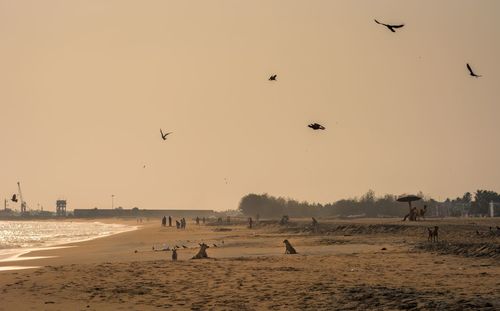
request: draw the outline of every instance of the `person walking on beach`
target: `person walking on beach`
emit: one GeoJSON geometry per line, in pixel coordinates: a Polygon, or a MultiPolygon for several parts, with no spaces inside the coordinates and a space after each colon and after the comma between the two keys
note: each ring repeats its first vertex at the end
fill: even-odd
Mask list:
{"type": "Polygon", "coordinates": [[[248,222],[250,230],[251,229],[252,229],[253,222],[252,217],[249,217],[248,222]]]}
{"type": "Polygon", "coordinates": [[[166,225],[166,216],[163,216],[162,221],[162,226],[165,227],[166,225]]]}
{"type": "Polygon", "coordinates": [[[172,218],[170,215],[168,218],[169,223],[169,227],[173,226],[172,225],[172,218]]]}
{"type": "Polygon", "coordinates": [[[180,229],[181,224],[180,223],[180,222],[176,220],[176,228],[179,229],[180,229]]]}
{"type": "Polygon", "coordinates": [[[198,216],[196,218],[196,225],[199,225],[200,220],[198,216]]]}

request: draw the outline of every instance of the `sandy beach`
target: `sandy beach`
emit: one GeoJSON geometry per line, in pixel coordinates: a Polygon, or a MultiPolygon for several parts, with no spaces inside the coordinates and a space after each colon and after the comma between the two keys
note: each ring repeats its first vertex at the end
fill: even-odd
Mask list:
{"type": "MultiPolygon", "coordinates": [[[[163,308],[182,310],[349,310],[363,309],[384,310],[406,309],[447,310],[494,310],[500,308],[500,236],[488,235],[489,226],[498,225],[498,220],[477,219],[457,220],[432,220],[415,223],[403,223],[398,219],[320,220],[319,232],[313,232],[308,220],[291,221],[288,226],[281,226],[275,221],[264,221],[251,230],[242,223],[226,225],[196,225],[189,222],[186,230],[160,226],[158,222],[145,223],[137,230],[71,245],[67,248],[33,252],[26,256],[56,256],[49,258],[16,262],[15,265],[41,266],[35,269],[0,272],[1,310],[149,310],[163,308]],[[441,231],[439,243],[427,242],[426,228],[439,223],[441,231]],[[152,251],[152,245],[161,248],[165,244],[170,246],[179,245],[179,261],[171,262],[171,251],[152,251]],[[201,241],[209,245],[209,259],[192,260],[201,241]],[[298,255],[284,255],[283,239],[288,239],[297,250],[298,255]],[[476,229],[485,235],[477,236],[476,229]]],[[[2,265],[13,265],[5,261],[2,265]]]]}

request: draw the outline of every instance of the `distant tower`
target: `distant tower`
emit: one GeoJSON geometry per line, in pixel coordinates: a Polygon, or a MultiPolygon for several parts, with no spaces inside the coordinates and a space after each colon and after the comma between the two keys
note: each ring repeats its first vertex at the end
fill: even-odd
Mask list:
{"type": "Polygon", "coordinates": [[[59,216],[65,217],[66,215],[66,200],[57,200],[56,203],[56,215],[59,216]]]}

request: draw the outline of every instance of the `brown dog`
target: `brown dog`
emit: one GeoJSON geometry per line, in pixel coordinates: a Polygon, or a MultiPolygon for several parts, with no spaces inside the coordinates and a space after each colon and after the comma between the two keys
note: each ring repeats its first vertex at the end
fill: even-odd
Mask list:
{"type": "Polygon", "coordinates": [[[434,226],[434,228],[427,228],[428,230],[428,241],[434,242],[438,242],[438,226],[434,226]]]}
{"type": "Polygon", "coordinates": [[[285,239],[283,242],[284,243],[286,248],[285,253],[286,254],[297,254],[296,250],[293,247],[288,240],[285,239]]]}

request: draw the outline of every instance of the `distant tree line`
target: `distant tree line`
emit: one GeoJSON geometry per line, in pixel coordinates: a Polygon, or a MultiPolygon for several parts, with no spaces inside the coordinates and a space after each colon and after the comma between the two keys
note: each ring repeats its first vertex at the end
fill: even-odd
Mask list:
{"type": "Polygon", "coordinates": [[[484,215],[489,214],[489,203],[493,201],[493,202],[500,203],[500,194],[494,191],[486,190],[477,190],[474,194],[474,196],[469,192],[464,193],[463,197],[458,197],[454,199],[447,198],[444,202],[445,204],[449,204],[456,209],[461,208],[471,215],[484,215]]]}
{"type": "MultiPolygon", "coordinates": [[[[331,217],[336,216],[345,217],[350,216],[373,217],[401,217],[408,213],[408,204],[397,201],[398,196],[389,194],[377,198],[374,191],[370,190],[359,198],[346,199],[342,199],[333,203],[324,204],[312,203],[305,201],[300,202],[295,200],[281,197],[276,197],[266,194],[248,194],[241,199],[238,210],[245,215],[254,217],[258,215],[264,218],[276,218],[286,215],[293,217],[331,217]]],[[[414,206],[420,206],[427,205],[429,210],[441,204],[449,204],[449,206],[467,206],[467,211],[472,214],[488,214],[489,201],[500,202],[500,195],[493,191],[481,190],[477,190],[474,196],[467,191],[464,195],[453,200],[448,199],[442,203],[424,195],[421,192],[417,194],[423,199],[414,203],[414,206]]]]}

